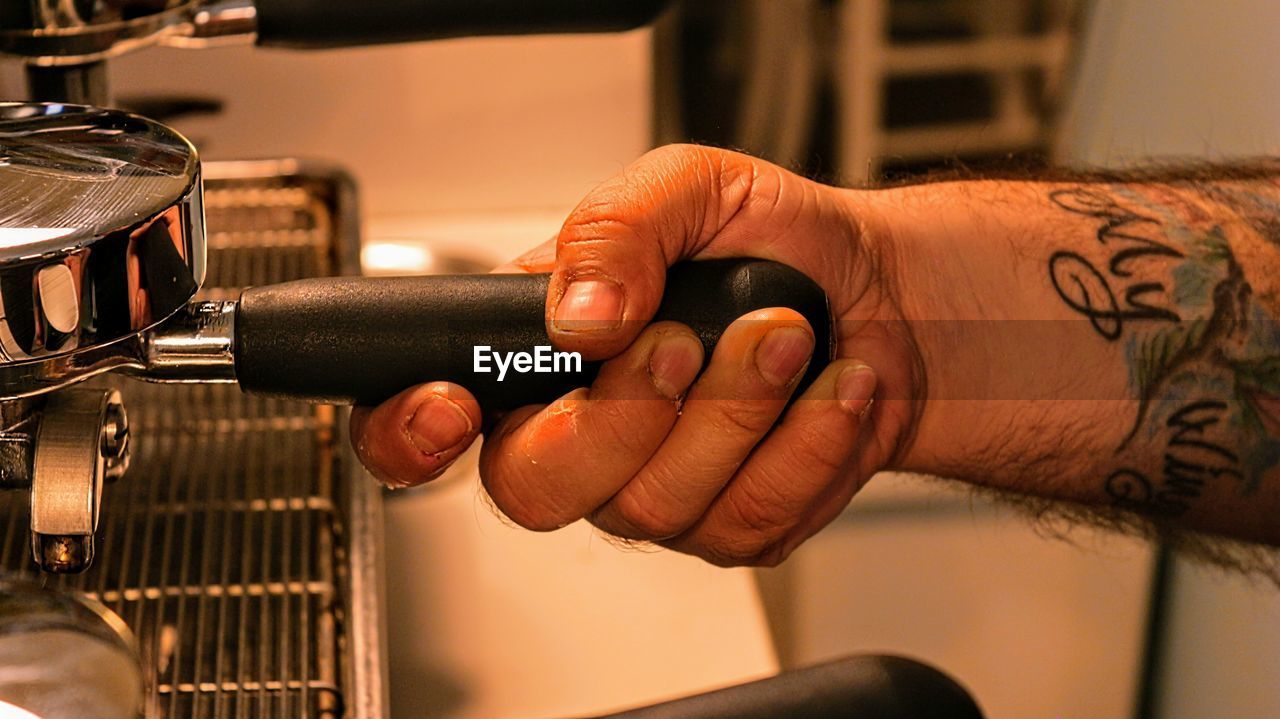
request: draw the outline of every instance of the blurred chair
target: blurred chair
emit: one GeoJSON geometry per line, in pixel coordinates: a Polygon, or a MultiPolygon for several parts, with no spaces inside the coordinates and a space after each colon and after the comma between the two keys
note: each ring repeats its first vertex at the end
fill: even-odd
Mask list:
{"type": "Polygon", "coordinates": [[[744,150],[801,172],[849,185],[878,179],[882,169],[911,172],[955,160],[1049,154],[1056,112],[1073,50],[1078,0],[688,0],[660,26],[655,49],[655,135],[660,143],[690,140],[744,150]]]}
{"type": "Polygon", "coordinates": [[[876,179],[886,158],[910,161],[1010,152],[1045,147],[1052,127],[1050,110],[1057,105],[1072,45],[1076,0],[841,0],[835,61],[839,116],[840,175],[845,182],[864,182],[876,179]],[[976,72],[986,77],[991,90],[991,115],[978,119],[943,120],[893,129],[886,123],[886,84],[894,78],[944,76],[976,72]]]}

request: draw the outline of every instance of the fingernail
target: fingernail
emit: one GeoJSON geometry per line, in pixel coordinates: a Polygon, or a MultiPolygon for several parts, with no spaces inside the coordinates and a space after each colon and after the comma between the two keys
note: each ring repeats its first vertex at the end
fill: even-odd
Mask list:
{"type": "Polygon", "coordinates": [[[870,411],[878,380],[876,374],[873,369],[865,365],[857,365],[843,370],[837,378],[836,387],[836,397],[845,411],[862,418],[870,411]]]}
{"type": "Polygon", "coordinates": [[[662,396],[673,400],[679,398],[692,383],[702,366],[703,349],[701,343],[694,337],[682,333],[665,336],[658,342],[649,359],[649,372],[655,387],[662,396]]]}
{"type": "Polygon", "coordinates": [[[433,396],[422,403],[410,419],[407,426],[409,437],[416,448],[427,454],[440,454],[460,444],[472,430],[472,424],[470,419],[462,408],[445,397],[433,396]]]}
{"type": "Polygon", "coordinates": [[[784,326],[769,331],[758,345],[755,354],[757,369],[765,380],[774,386],[783,387],[792,383],[807,366],[814,347],[814,339],[811,333],[803,328],[795,326],[784,326]]]}
{"type": "Polygon", "coordinates": [[[599,279],[575,280],[568,286],[557,307],[554,317],[556,329],[569,332],[582,332],[612,329],[620,325],[623,315],[623,289],[615,282],[599,279]]]}

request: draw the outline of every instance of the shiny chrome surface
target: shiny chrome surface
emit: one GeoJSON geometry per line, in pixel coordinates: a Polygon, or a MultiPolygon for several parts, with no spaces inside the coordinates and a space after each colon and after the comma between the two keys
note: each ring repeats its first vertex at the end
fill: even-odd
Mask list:
{"type": "Polygon", "coordinates": [[[136,638],[121,618],[97,601],[18,580],[0,578],[0,715],[10,718],[9,707],[14,705],[43,719],[96,717],[100,719],[135,719],[143,709],[144,686],[136,638]]]}
{"type": "MultiPolygon", "coordinates": [[[[120,615],[138,635],[149,680],[147,717],[191,719],[221,717],[345,717],[367,719],[387,716],[381,597],[381,499],[375,484],[364,475],[345,438],[346,410],[250,396],[226,385],[167,385],[137,382],[118,376],[96,380],[123,389],[129,404],[133,464],[127,477],[106,487],[95,565],[83,575],[47,577],[51,585],[98,599],[120,615]]],[[[197,299],[219,306],[245,286],[357,271],[358,224],[352,187],[341,173],[290,161],[212,164],[206,165],[209,239],[209,276],[197,299]]],[[[31,571],[26,538],[29,504],[20,492],[0,492],[0,571],[31,571]]]]}
{"type": "Polygon", "coordinates": [[[251,42],[256,38],[257,14],[252,0],[209,0],[196,6],[188,22],[163,35],[160,40],[163,44],[171,46],[201,48],[251,42]]]}
{"type": "Polygon", "coordinates": [[[94,534],[98,528],[102,493],[106,481],[123,475],[129,464],[129,425],[119,391],[88,388],[74,388],[53,395],[45,403],[36,433],[31,478],[31,513],[32,555],[42,570],[55,573],[76,573],[87,569],[94,557],[94,534]]]}
{"type": "Polygon", "coordinates": [[[0,402],[37,397],[112,370],[137,370],[145,366],[146,350],[145,337],[134,335],[117,341],[39,360],[10,364],[0,363],[0,402]]]}
{"type": "Polygon", "coordinates": [[[13,4],[15,8],[0,16],[0,53],[19,57],[30,63],[45,66],[68,66],[92,63],[157,43],[181,44],[206,44],[221,40],[252,41],[256,28],[256,14],[251,0],[123,0],[76,2],[69,0],[34,0],[13,4]]]}
{"type": "Polygon", "coordinates": [[[143,349],[137,335],[184,308],[205,277],[204,221],[198,157],[187,140],[163,125],[125,113],[70,105],[0,103],[0,397],[8,398],[41,393],[115,366],[141,361],[143,349]],[[105,346],[115,341],[121,345],[106,351],[105,346]]]}
{"type": "Polygon", "coordinates": [[[158,382],[235,382],[234,335],[236,303],[232,301],[203,301],[192,303],[145,337],[145,356],[141,365],[124,367],[147,380],[158,382]]]}

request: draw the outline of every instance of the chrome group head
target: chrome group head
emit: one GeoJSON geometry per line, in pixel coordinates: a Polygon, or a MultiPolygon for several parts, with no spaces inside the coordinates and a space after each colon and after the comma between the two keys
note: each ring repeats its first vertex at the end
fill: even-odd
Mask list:
{"type": "Polygon", "coordinates": [[[150,331],[176,315],[184,316],[205,275],[205,237],[199,160],[193,147],[179,134],[161,124],[122,112],[55,103],[0,103],[0,411],[0,487],[31,489],[32,556],[43,570],[58,572],[79,572],[91,563],[103,483],[122,475],[128,464],[128,420],[119,392],[68,386],[106,370],[145,368],[155,343],[161,350],[191,354],[191,344],[170,330],[165,342],[153,343],[150,331]]]}

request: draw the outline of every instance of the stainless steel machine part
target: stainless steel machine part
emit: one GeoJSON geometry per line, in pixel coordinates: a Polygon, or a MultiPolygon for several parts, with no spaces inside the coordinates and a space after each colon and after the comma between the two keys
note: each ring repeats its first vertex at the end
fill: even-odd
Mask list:
{"type": "Polygon", "coordinates": [[[0,53],[25,62],[29,99],[101,106],[112,104],[106,65],[107,59],[158,43],[189,48],[251,42],[256,38],[257,12],[252,0],[118,0],[88,2],[82,1],[9,2],[0,6],[0,53]]]}
{"type": "Polygon", "coordinates": [[[109,106],[110,94],[104,64],[111,57],[156,44],[195,48],[243,41],[276,46],[323,48],[482,35],[569,32],[599,32],[627,30],[649,22],[664,8],[667,0],[505,0],[500,2],[467,0],[380,0],[357,3],[310,0],[33,0],[0,4],[0,54],[18,58],[27,64],[31,99],[109,106]]]}
{"type": "MultiPolygon", "coordinates": [[[[125,619],[138,636],[150,680],[147,717],[342,716],[360,719],[386,716],[380,604],[380,497],[349,451],[344,409],[249,396],[227,385],[158,385],[114,377],[92,380],[85,388],[109,382],[129,397],[132,465],[128,478],[106,487],[95,565],[83,575],[50,577],[50,585],[98,599],[125,619]]],[[[288,161],[206,165],[209,273],[198,300],[216,303],[237,295],[243,286],[358,271],[357,219],[351,185],[340,173],[288,161]]],[[[29,506],[21,492],[0,492],[0,572],[32,570],[25,538],[29,506]]]]}
{"type": "Polygon", "coordinates": [[[20,57],[29,63],[44,66],[76,66],[97,62],[140,47],[161,43],[183,46],[250,40],[269,45],[299,47],[335,47],[483,35],[573,32],[604,32],[629,30],[652,21],[666,5],[666,0],[434,0],[381,0],[351,3],[312,0],[120,0],[85,2],[44,2],[12,3],[0,12],[0,53],[20,57]]]}
{"type": "Polygon", "coordinates": [[[161,327],[145,336],[142,345],[143,353],[139,364],[121,368],[126,371],[135,372],[152,381],[177,383],[188,382],[235,383],[234,331],[237,302],[228,300],[193,302],[161,327]]]}
{"type": "Polygon", "coordinates": [[[75,388],[53,395],[44,407],[35,437],[31,478],[31,521],[32,555],[44,570],[56,573],[78,572],[88,567],[94,557],[94,535],[98,528],[101,498],[105,481],[123,476],[129,464],[129,425],[119,391],[88,388],[75,388]]]}
{"type": "Polygon", "coordinates": [[[205,238],[199,163],[195,149],[180,135],[163,125],[127,113],[60,104],[0,103],[0,399],[42,394],[131,360],[140,351],[136,336],[187,306],[205,277],[205,238]]]}
{"type": "Polygon", "coordinates": [[[15,56],[39,67],[70,67],[88,65],[154,44],[197,46],[229,41],[252,42],[256,28],[256,11],[251,0],[116,0],[112,2],[36,2],[22,3],[0,15],[0,54],[15,56]]]}
{"type": "Polygon", "coordinates": [[[144,682],[136,638],[120,617],[100,603],[86,597],[70,595],[24,581],[0,578],[0,714],[14,717],[15,708],[43,719],[79,719],[90,716],[105,719],[136,719],[143,708],[144,682]]]}

